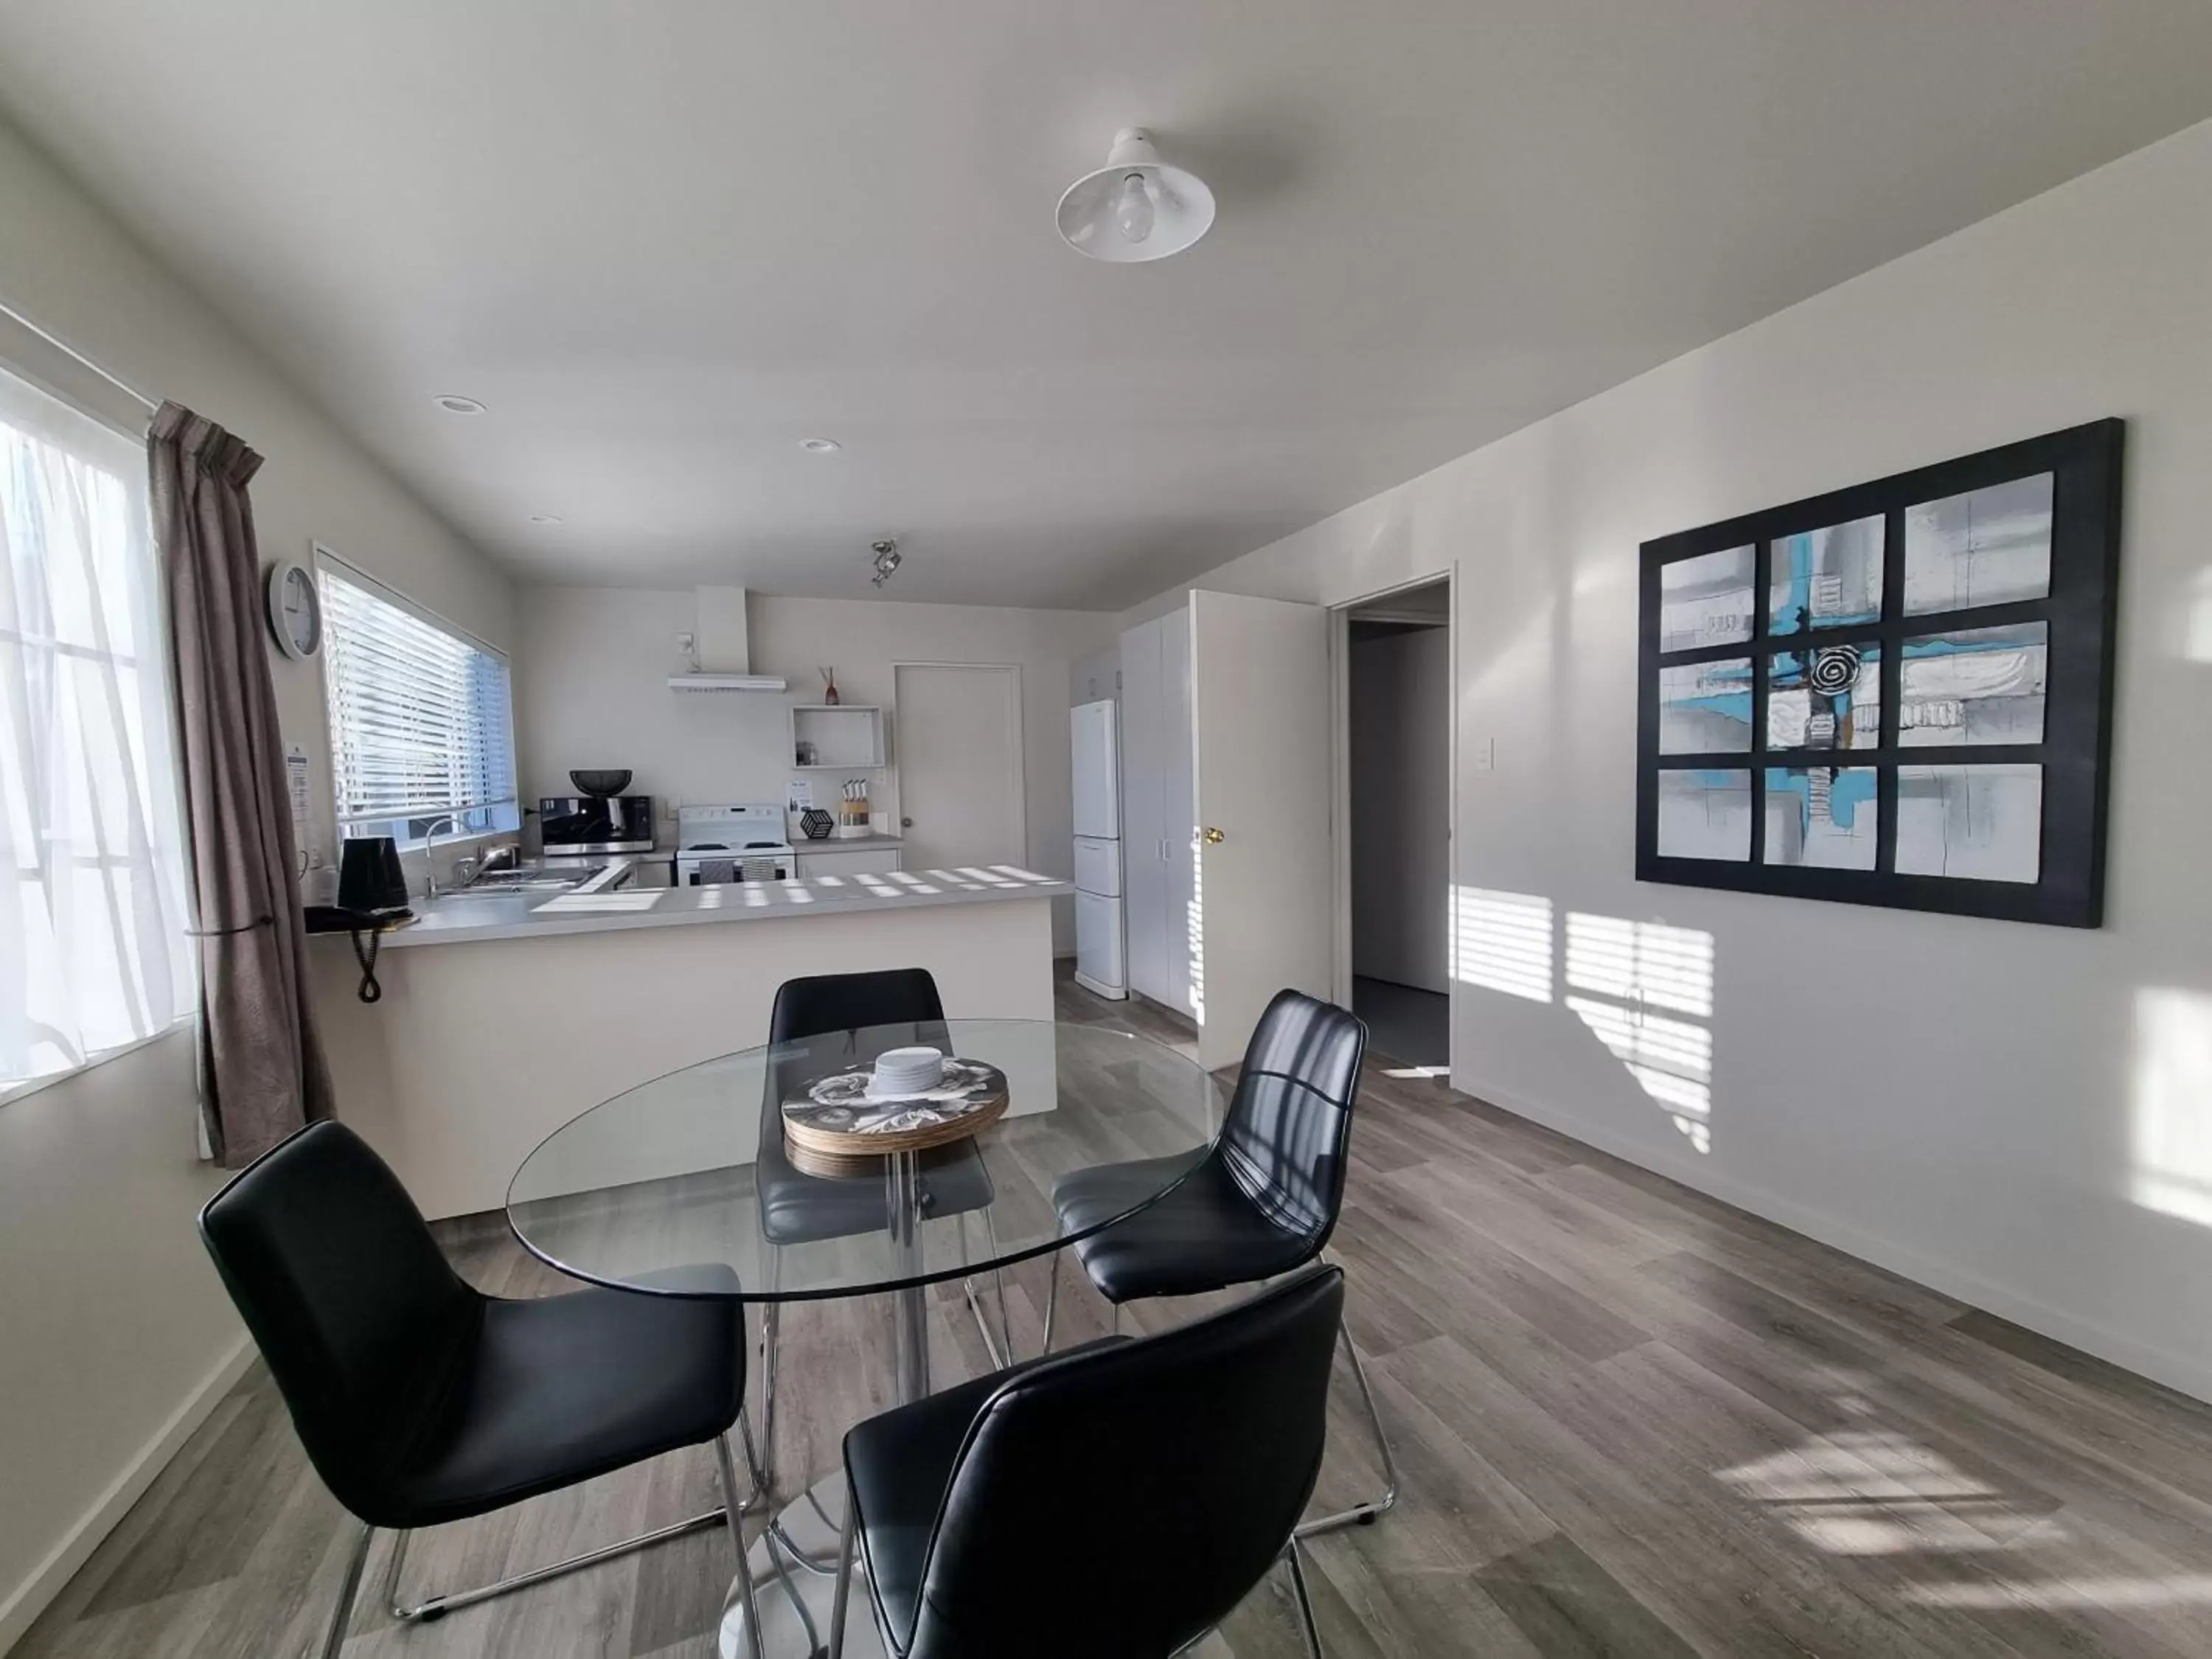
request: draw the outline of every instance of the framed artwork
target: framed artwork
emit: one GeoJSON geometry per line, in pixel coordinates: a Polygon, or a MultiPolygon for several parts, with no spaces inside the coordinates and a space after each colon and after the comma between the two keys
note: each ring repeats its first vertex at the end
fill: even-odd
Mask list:
{"type": "Polygon", "coordinates": [[[2111,418],[1644,544],[1641,554],[1637,873],[1638,879],[2088,927],[2101,925],[2124,422],[2111,418]]]}

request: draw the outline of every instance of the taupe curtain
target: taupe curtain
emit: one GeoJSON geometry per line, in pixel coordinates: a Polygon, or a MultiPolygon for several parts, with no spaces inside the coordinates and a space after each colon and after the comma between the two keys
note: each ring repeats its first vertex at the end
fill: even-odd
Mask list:
{"type": "Polygon", "coordinates": [[[227,1167],[240,1167],[309,1121],[332,1115],[331,1085],[307,990],[304,931],[296,891],[296,858],[274,691],[263,632],[260,567],[247,486],[263,459],[222,428],[172,402],[161,404],[149,431],[152,515],[170,612],[197,945],[201,981],[200,1090],[210,1144],[227,1167]]]}

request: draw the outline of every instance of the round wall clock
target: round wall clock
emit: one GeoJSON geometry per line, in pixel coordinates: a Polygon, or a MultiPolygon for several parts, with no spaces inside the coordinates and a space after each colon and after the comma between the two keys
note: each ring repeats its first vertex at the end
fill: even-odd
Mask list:
{"type": "Polygon", "coordinates": [[[279,561],[270,567],[266,578],[265,598],[268,621],[282,652],[289,658],[301,660],[313,656],[321,648],[323,623],[319,591],[311,570],[297,562],[279,561]]]}

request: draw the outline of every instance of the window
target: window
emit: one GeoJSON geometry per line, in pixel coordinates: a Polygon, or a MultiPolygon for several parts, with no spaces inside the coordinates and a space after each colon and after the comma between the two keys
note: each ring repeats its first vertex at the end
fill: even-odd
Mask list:
{"type": "Polygon", "coordinates": [[[505,657],[415,609],[325,553],[320,572],[325,617],[325,670],[338,828],[341,837],[389,835],[402,845],[418,845],[440,818],[451,814],[465,835],[514,831],[520,824],[512,738],[509,669],[505,657]]]}
{"type": "Polygon", "coordinates": [[[0,1097],[59,1075],[165,1030],[194,1008],[197,986],[187,933],[184,851],[159,574],[150,540],[143,446],[10,374],[0,371],[0,1097]]]}

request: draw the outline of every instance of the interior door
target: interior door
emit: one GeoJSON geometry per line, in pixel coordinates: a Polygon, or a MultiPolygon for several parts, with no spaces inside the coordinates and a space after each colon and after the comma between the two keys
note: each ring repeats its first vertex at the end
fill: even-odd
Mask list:
{"type": "Polygon", "coordinates": [[[1200,1022],[1200,1058],[1209,1070],[1237,1061],[1267,1000],[1285,986],[1327,998],[1331,985],[1330,689],[1327,613],[1318,606],[1195,591],[1189,609],[1195,819],[1200,828],[1192,945],[1191,995],[1200,1022]]]}
{"type": "Polygon", "coordinates": [[[1027,858],[1019,676],[1018,667],[900,665],[895,668],[896,721],[903,866],[907,871],[1000,864],[1024,865],[1027,858]]]}

